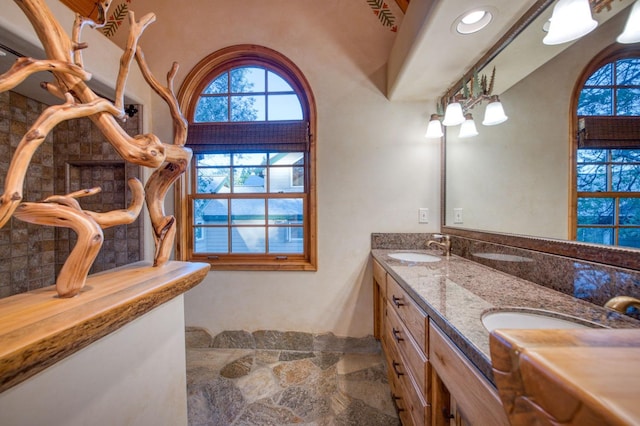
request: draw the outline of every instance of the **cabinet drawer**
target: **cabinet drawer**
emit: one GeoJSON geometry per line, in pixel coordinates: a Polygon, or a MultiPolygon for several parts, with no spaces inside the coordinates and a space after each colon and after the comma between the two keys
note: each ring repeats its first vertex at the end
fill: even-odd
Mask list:
{"type": "Polygon", "coordinates": [[[428,354],[428,347],[427,320],[427,316],[391,276],[387,275],[387,298],[391,307],[398,315],[414,338],[416,342],[424,354],[428,354]]]}
{"type": "Polygon", "coordinates": [[[429,327],[430,350],[429,359],[431,367],[446,385],[451,395],[456,401],[456,407],[464,418],[471,419],[473,425],[508,425],[509,423],[496,390],[467,359],[462,353],[438,327],[430,322],[429,327]]]}
{"type": "Polygon", "coordinates": [[[422,351],[413,338],[407,331],[405,327],[395,311],[391,306],[388,306],[385,324],[388,338],[393,340],[392,344],[395,344],[398,348],[401,356],[406,362],[419,388],[423,395],[429,395],[427,385],[428,381],[427,360],[426,356],[422,351]]]}
{"type": "Polygon", "coordinates": [[[414,424],[418,426],[430,425],[431,408],[426,402],[422,392],[418,390],[418,387],[399,353],[392,337],[386,332],[384,337],[385,345],[385,354],[387,361],[387,365],[390,383],[395,381],[396,392],[401,399],[402,405],[410,414],[412,422],[408,423],[403,418],[403,426],[410,424],[414,424]]]}
{"type": "Polygon", "coordinates": [[[374,259],[373,262],[373,277],[376,282],[380,288],[383,298],[386,297],[386,276],[387,274],[383,267],[374,259]]]}
{"type": "Polygon", "coordinates": [[[399,417],[403,426],[412,426],[414,423],[411,417],[411,411],[408,403],[407,402],[407,393],[404,389],[402,384],[391,368],[392,362],[392,357],[389,350],[386,346],[384,337],[382,341],[383,350],[387,364],[387,368],[388,380],[391,391],[391,396],[395,405],[399,417]]]}

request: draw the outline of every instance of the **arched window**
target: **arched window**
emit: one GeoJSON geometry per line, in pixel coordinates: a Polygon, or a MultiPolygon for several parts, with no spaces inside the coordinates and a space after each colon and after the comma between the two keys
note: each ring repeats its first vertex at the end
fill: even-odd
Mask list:
{"type": "Polygon", "coordinates": [[[213,269],[296,270],[316,270],[315,144],[313,139],[315,124],[315,107],[310,87],[297,67],[281,54],[263,47],[244,45],[223,49],[205,58],[188,75],[179,93],[180,101],[189,123],[187,144],[194,152],[190,172],[179,186],[181,233],[178,252],[181,259],[210,262],[213,269]]]}
{"type": "Polygon", "coordinates": [[[575,107],[578,135],[575,147],[574,197],[573,238],[579,241],[619,246],[640,247],[640,48],[607,50],[594,59],[584,72],[576,93],[575,107]]]}

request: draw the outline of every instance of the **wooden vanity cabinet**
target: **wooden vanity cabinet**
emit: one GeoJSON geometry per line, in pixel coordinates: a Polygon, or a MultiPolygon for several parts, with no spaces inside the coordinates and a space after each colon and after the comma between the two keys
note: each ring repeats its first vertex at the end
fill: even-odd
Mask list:
{"type": "Polygon", "coordinates": [[[497,391],[445,334],[432,321],[429,325],[429,359],[431,364],[432,398],[434,405],[434,425],[450,424],[459,425],[510,425],[497,391]]]}
{"type": "Polygon", "coordinates": [[[431,408],[428,398],[430,394],[429,365],[427,357],[427,328],[428,317],[390,275],[386,275],[386,307],[384,314],[382,339],[386,357],[388,373],[390,382],[396,382],[395,388],[398,394],[393,396],[402,404],[398,404],[409,413],[399,412],[403,425],[411,425],[422,426],[431,425],[431,408]]]}
{"type": "Polygon", "coordinates": [[[391,393],[403,426],[415,425],[420,426],[509,425],[497,391],[445,334],[436,326],[410,296],[378,262],[373,260],[374,307],[374,334],[381,342],[386,361],[391,393]]]}

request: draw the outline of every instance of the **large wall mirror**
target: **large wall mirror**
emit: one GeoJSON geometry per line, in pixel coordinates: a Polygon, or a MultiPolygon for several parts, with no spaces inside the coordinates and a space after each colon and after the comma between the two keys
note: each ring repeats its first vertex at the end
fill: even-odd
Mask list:
{"type": "MultiPolygon", "coordinates": [[[[571,214],[572,206],[571,172],[575,165],[570,141],[576,134],[572,110],[575,106],[572,100],[579,80],[594,57],[616,45],[616,37],[622,32],[633,3],[629,0],[615,0],[606,8],[593,16],[600,23],[594,31],[574,42],[551,46],[542,44],[545,24],[550,18],[555,1],[538,1],[526,15],[477,66],[480,74],[490,75],[494,67],[496,71],[493,94],[499,94],[509,120],[497,126],[481,126],[480,122],[485,109],[482,104],[471,111],[476,119],[479,134],[471,138],[458,138],[459,126],[446,128],[446,140],[443,152],[443,217],[444,231],[456,235],[476,236],[502,242],[508,235],[518,241],[517,245],[638,269],[640,250],[636,248],[578,244],[573,242],[571,214]]],[[[637,43],[627,46],[638,51],[637,43]]]]}

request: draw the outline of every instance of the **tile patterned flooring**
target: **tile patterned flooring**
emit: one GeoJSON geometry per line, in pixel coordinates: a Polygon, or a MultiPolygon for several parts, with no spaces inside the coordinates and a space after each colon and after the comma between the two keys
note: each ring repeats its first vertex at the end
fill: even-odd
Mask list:
{"type": "Polygon", "coordinates": [[[400,424],[391,398],[385,367],[378,343],[372,338],[357,339],[336,337],[331,334],[317,335],[294,332],[262,331],[251,333],[243,331],[224,332],[213,338],[203,329],[187,328],[187,376],[189,426],[222,425],[318,425],[337,426],[350,425],[383,426],[400,424]]]}

